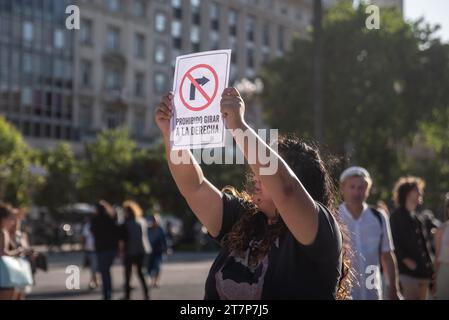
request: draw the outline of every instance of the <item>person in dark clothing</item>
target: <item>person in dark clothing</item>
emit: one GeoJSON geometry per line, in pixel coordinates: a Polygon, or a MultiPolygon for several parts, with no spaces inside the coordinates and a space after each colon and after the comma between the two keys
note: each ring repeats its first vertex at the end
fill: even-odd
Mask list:
{"type": "Polygon", "coordinates": [[[170,122],[174,115],[176,98],[171,92],[164,96],[156,111],[156,122],[163,135],[169,168],[178,188],[194,213],[210,234],[222,247],[210,270],[205,286],[205,299],[257,300],[262,299],[325,299],[348,298],[350,285],[347,279],[348,266],[340,228],[334,216],[336,212],[332,183],[324,162],[321,158],[318,149],[294,137],[278,138],[270,148],[245,122],[245,103],[236,88],[225,88],[220,103],[221,116],[240,150],[248,161],[251,169],[245,193],[232,188],[226,188],[222,192],[206,179],[201,168],[189,150],[175,150],[171,148],[170,133],[170,122]]]}
{"type": "Polygon", "coordinates": [[[418,212],[418,217],[425,228],[427,237],[429,242],[431,246],[431,251],[434,256],[435,256],[435,250],[436,252],[435,246],[434,237],[438,229],[441,225],[442,224],[440,220],[435,217],[434,213],[430,210],[424,210],[420,212],[418,212]]]}
{"type": "Polygon", "coordinates": [[[430,284],[433,274],[433,257],[430,244],[426,233],[426,229],[416,212],[418,205],[422,204],[425,182],[420,178],[408,176],[406,177],[401,177],[396,184],[393,191],[393,199],[397,208],[391,215],[390,220],[393,239],[398,262],[400,277],[400,284],[405,299],[416,300],[420,299],[423,300],[427,298],[430,284]]]}
{"type": "Polygon", "coordinates": [[[125,293],[124,300],[129,300],[131,297],[131,290],[130,283],[132,272],[132,267],[135,266],[143,291],[145,300],[149,300],[149,292],[143,272],[143,265],[145,256],[151,252],[151,247],[148,240],[147,233],[147,225],[139,205],[133,201],[125,201],[123,205],[125,212],[125,221],[121,228],[121,235],[120,250],[124,260],[125,274],[125,293]]]}
{"type": "Polygon", "coordinates": [[[165,233],[163,229],[159,223],[159,217],[152,215],[149,219],[148,236],[152,249],[152,251],[149,257],[147,270],[152,282],[151,286],[155,288],[159,287],[160,271],[161,266],[163,258],[163,255],[167,253],[167,241],[165,233]]]}
{"type": "Polygon", "coordinates": [[[93,218],[91,224],[91,231],[93,235],[95,244],[95,250],[97,258],[98,270],[101,274],[102,284],[103,299],[108,300],[112,299],[112,282],[110,270],[111,267],[117,254],[118,242],[118,229],[113,208],[110,204],[103,200],[96,205],[97,214],[93,218]]]}

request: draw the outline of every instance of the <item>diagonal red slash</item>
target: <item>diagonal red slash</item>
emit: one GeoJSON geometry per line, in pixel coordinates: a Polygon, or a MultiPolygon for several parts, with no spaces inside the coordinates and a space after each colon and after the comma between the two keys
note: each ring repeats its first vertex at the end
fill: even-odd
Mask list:
{"type": "Polygon", "coordinates": [[[203,96],[207,101],[209,103],[211,102],[211,98],[208,95],[204,90],[191,75],[190,73],[185,75],[187,76],[187,77],[203,96]]]}

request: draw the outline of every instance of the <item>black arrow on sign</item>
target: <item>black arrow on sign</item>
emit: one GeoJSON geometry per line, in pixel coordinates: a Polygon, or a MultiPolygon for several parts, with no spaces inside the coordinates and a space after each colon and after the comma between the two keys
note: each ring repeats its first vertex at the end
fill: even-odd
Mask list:
{"type": "MultiPolygon", "coordinates": [[[[209,82],[210,80],[204,76],[201,78],[195,79],[195,80],[199,85],[203,86],[209,82]]],[[[195,100],[196,92],[196,88],[194,84],[192,82],[190,89],[190,100],[195,100]]]]}

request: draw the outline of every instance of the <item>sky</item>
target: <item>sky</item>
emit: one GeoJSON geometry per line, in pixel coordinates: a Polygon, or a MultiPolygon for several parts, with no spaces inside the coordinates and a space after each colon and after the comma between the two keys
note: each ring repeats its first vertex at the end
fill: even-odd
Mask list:
{"type": "Polygon", "coordinates": [[[418,18],[423,16],[428,23],[432,24],[440,24],[441,28],[438,35],[440,35],[444,42],[449,43],[449,0],[404,0],[404,13],[406,20],[417,20],[418,18]]]}

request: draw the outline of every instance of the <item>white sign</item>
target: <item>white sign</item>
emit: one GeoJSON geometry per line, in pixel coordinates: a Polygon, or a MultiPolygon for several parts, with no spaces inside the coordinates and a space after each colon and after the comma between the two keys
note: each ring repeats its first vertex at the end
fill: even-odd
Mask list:
{"type": "Polygon", "coordinates": [[[206,148],[225,147],[225,127],[220,111],[220,103],[223,90],[228,86],[231,58],[231,50],[217,50],[186,55],[177,57],[173,86],[174,98],[174,113],[171,124],[171,148],[175,150],[206,148]]]}

